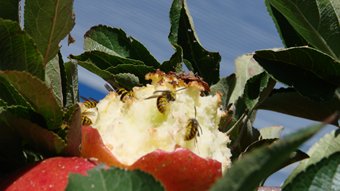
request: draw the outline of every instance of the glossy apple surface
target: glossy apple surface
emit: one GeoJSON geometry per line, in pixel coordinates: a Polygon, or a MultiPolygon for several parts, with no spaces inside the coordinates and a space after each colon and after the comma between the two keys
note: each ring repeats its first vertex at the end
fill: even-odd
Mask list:
{"type": "Polygon", "coordinates": [[[149,173],[161,182],[167,191],[195,191],[200,191],[207,190],[222,174],[221,168],[221,163],[215,160],[201,158],[189,150],[181,148],[177,148],[172,152],[166,152],[161,150],[157,150],[150,153],[137,160],[133,165],[129,166],[122,164],[111,154],[109,150],[104,144],[97,130],[97,129],[84,125],[83,130],[82,148],[81,152],[84,157],[92,157],[98,159],[98,161],[113,166],[123,167],[127,169],[139,169],[149,173]]]}

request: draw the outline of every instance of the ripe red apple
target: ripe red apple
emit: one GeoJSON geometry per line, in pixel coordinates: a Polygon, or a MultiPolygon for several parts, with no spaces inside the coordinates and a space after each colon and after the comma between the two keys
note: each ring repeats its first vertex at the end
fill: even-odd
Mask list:
{"type": "Polygon", "coordinates": [[[181,148],[179,148],[172,152],[166,152],[161,150],[157,150],[150,153],[137,160],[133,165],[129,166],[122,164],[114,157],[110,151],[104,144],[97,130],[97,129],[88,126],[84,126],[82,130],[82,147],[81,152],[84,157],[92,157],[97,158],[99,162],[102,162],[112,166],[123,167],[127,169],[139,169],[149,173],[161,182],[167,191],[200,191],[207,190],[222,174],[221,169],[221,163],[215,160],[201,158],[189,150],[181,148]]]}
{"type": "Polygon", "coordinates": [[[50,158],[31,166],[13,174],[7,178],[6,183],[1,189],[3,189],[6,191],[23,191],[21,190],[29,191],[44,190],[57,191],[61,191],[65,190],[68,180],[68,175],[71,173],[78,173],[86,176],[86,171],[96,166],[97,165],[87,159],[76,157],[53,157],[55,158],[50,158]]]}

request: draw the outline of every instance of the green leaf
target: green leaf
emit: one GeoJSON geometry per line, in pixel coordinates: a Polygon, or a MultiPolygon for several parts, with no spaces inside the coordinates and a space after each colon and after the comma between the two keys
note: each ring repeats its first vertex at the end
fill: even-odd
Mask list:
{"type": "Polygon", "coordinates": [[[47,85],[47,86],[51,88],[58,103],[60,107],[63,107],[64,100],[63,99],[64,97],[63,92],[61,71],[62,69],[61,68],[63,64],[61,54],[58,54],[46,64],[45,71],[45,82],[47,85]]]}
{"type": "MultiPolygon", "coordinates": [[[[322,121],[329,116],[340,109],[340,99],[334,97],[331,99],[326,101],[320,102],[315,101],[307,97],[303,96],[291,88],[286,88],[284,89],[277,89],[273,91],[271,95],[258,106],[258,109],[261,109],[274,111],[303,118],[319,121],[322,121]]],[[[336,121],[332,124],[336,125],[338,124],[336,121]]]]}
{"type": "Polygon", "coordinates": [[[340,176],[340,152],[338,152],[333,154],[326,158],[324,158],[317,163],[308,167],[305,171],[297,175],[294,179],[290,184],[284,186],[282,190],[285,191],[293,190],[296,191],[319,190],[339,190],[340,184],[338,180],[340,176]]]}
{"type": "Polygon", "coordinates": [[[98,167],[87,171],[88,176],[83,176],[79,174],[71,174],[69,178],[68,183],[66,190],[69,191],[83,190],[84,191],[90,190],[113,191],[122,191],[120,190],[129,191],[148,191],[146,190],[155,191],[160,191],[164,190],[160,183],[158,182],[150,175],[138,170],[130,171],[119,169],[113,167],[109,169],[105,169],[102,167],[98,167]]]}
{"type": "Polygon", "coordinates": [[[340,1],[328,0],[310,0],[306,1],[294,0],[289,1],[283,0],[269,0],[271,6],[275,7],[275,9],[281,13],[301,36],[310,44],[314,47],[329,55],[338,60],[340,59],[340,47],[338,42],[340,41],[340,24],[339,26],[340,18],[339,9],[340,5],[340,1]]]}
{"type": "Polygon", "coordinates": [[[149,66],[143,65],[124,64],[123,64],[120,64],[120,65],[113,67],[108,68],[106,71],[108,71],[113,74],[126,73],[130,73],[138,77],[140,82],[142,83],[146,83],[145,76],[147,73],[154,72],[155,70],[154,68],[149,66]]]}
{"type": "Polygon", "coordinates": [[[261,137],[259,138],[264,139],[277,139],[281,137],[282,132],[284,128],[281,126],[269,126],[271,127],[267,127],[259,129],[261,137]]]}
{"type": "Polygon", "coordinates": [[[123,58],[130,59],[139,60],[143,62],[147,65],[157,68],[160,64],[158,62],[142,44],[135,39],[131,37],[127,37],[126,33],[123,30],[102,25],[98,25],[100,26],[95,26],[85,33],[84,50],[89,51],[95,50],[100,51],[116,56],[123,58]]]}
{"type": "Polygon", "coordinates": [[[170,60],[163,62],[163,63],[160,67],[161,71],[167,73],[171,71],[179,72],[183,71],[183,66],[182,66],[184,62],[183,59],[183,51],[181,47],[177,45],[174,45],[175,49],[176,49],[175,53],[171,56],[170,60]]]}
{"type": "Polygon", "coordinates": [[[65,120],[63,124],[64,129],[61,129],[67,132],[66,133],[66,141],[67,145],[63,153],[67,155],[74,156],[80,156],[80,149],[79,149],[81,142],[81,112],[80,108],[78,104],[73,105],[75,106],[69,108],[64,118],[65,120]]]}
{"type": "Polygon", "coordinates": [[[88,61],[77,61],[77,63],[81,66],[97,75],[107,81],[110,80],[114,79],[114,77],[110,72],[103,70],[93,63],[88,61]]]}
{"type": "Polygon", "coordinates": [[[64,65],[66,76],[66,87],[65,92],[66,90],[66,97],[63,99],[66,101],[64,105],[67,107],[68,107],[77,103],[79,99],[78,96],[79,95],[78,90],[78,73],[77,64],[76,64],[72,62],[68,62],[64,64],[64,65]]]}
{"type": "Polygon", "coordinates": [[[128,90],[130,90],[134,87],[140,85],[138,77],[133,74],[129,73],[120,73],[115,75],[114,76],[114,81],[109,80],[108,82],[113,86],[118,85],[118,87],[120,87],[124,88],[128,90]]]}
{"type": "Polygon", "coordinates": [[[243,95],[245,103],[245,104],[249,110],[252,110],[256,106],[266,99],[274,87],[276,82],[272,79],[270,77],[266,72],[263,72],[259,74],[254,76],[247,81],[244,91],[244,95],[243,95]]]}
{"type": "Polygon", "coordinates": [[[70,58],[75,59],[79,61],[86,61],[91,62],[97,66],[99,68],[103,70],[106,70],[111,67],[117,66],[121,64],[128,64],[139,65],[143,65],[145,64],[141,61],[122,57],[109,54],[104,52],[98,51],[94,50],[96,51],[91,51],[85,52],[82,54],[78,56],[70,55],[70,58]]]}
{"type": "Polygon", "coordinates": [[[1,100],[6,104],[0,104],[3,105],[18,105],[25,106],[31,108],[31,106],[19,92],[5,79],[1,77],[0,78],[0,90],[1,88],[0,95],[0,100],[1,100]]]}
{"type": "Polygon", "coordinates": [[[59,45],[60,41],[66,37],[72,29],[75,24],[75,19],[73,13],[73,0],[57,0],[53,1],[37,0],[31,0],[25,1],[24,14],[24,26],[25,30],[34,40],[43,56],[43,63],[46,64],[53,58],[56,56],[59,50],[59,45]]]}
{"type": "Polygon", "coordinates": [[[246,54],[237,58],[235,62],[235,68],[236,82],[235,87],[230,98],[230,103],[234,103],[235,104],[239,98],[243,96],[247,81],[252,78],[252,77],[262,73],[263,72],[263,68],[253,59],[253,55],[251,54],[246,54]]]}
{"type": "Polygon", "coordinates": [[[6,20],[0,18],[0,70],[9,70],[26,71],[36,76],[42,80],[44,80],[44,67],[42,63],[42,56],[39,52],[34,44],[33,40],[24,32],[20,28],[19,24],[17,22],[6,20]]]}
{"type": "Polygon", "coordinates": [[[53,130],[57,129],[60,127],[62,120],[62,113],[61,109],[56,100],[52,92],[42,81],[28,73],[16,71],[0,71],[0,76],[8,81],[30,104],[35,111],[39,113],[44,117],[47,122],[48,129],[53,130]]]}
{"type": "Polygon", "coordinates": [[[294,87],[297,91],[303,95],[319,101],[324,100],[322,101],[328,100],[333,97],[335,89],[340,85],[340,63],[327,55],[317,50],[307,47],[295,47],[293,48],[274,50],[266,50],[256,51],[254,57],[259,64],[271,75],[277,80],[294,87]]]}
{"type": "Polygon", "coordinates": [[[220,79],[220,81],[215,84],[211,86],[211,95],[215,95],[218,92],[222,94],[222,105],[224,109],[226,109],[229,103],[229,100],[233,91],[235,87],[236,82],[236,78],[235,74],[232,74],[227,77],[220,79]]]}
{"type": "Polygon", "coordinates": [[[7,124],[9,128],[11,128],[13,132],[28,144],[30,149],[40,152],[44,153],[46,155],[56,154],[60,154],[62,150],[63,150],[65,146],[65,142],[58,135],[53,132],[46,129],[38,124],[41,120],[36,118],[40,116],[37,116],[31,111],[26,108],[19,106],[9,106],[11,107],[1,108],[0,111],[0,119],[1,123],[7,124]]]}
{"type": "Polygon", "coordinates": [[[296,150],[298,146],[307,140],[319,131],[324,125],[322,124],[318,124],[301,130],[286,137],[285,138],[274,143],[269,147],[262,147],[251,152],[247,154],[241,159],[236,161],[225,173],[221,179],[216,182],[210,190],[213,191],[223,191],[227,190],[234,191],[255,190],[263,180],[267,178],[273,171],[278,168],[289,158],[290,154],[296,150]]]}
{"type": "Polygon", "coordinates": [[[19,5],[19,0],[4,0],[0,1],[0,17],[6,19],[10,19],[19,22],[19,9],[18,11],[19,5]]]}
{"type": "Polygon", "coordinates": [[[286,180],[284,184],[284,186],[288,185],[288,184],[292,183],[297,176],[304,171],[309,167],[316,164],[324,158],[327,158],[331,156],[331,155],[340,151],[340,135],[339,137],[340,130],[336,130],[329,133],[327,134],[323,137],[316,143],[312,146],[308,152],[308,154],[310,158],[306,160],[300,162],[298,166],[297,166],[286,180]]]}
{"type": "Polygon", "coordinates": [[[195,72],[200,76],[210,85],[217,83],[219,80],[219,64],[221,60],[221,56],[216,52],[210,52],[204,49],[200,43],[198,38],[195,32],[193,22],[186,4],[186,0],[174,0],[171,7],[170,13],[171,27],[170,32],[168,37],[170,42],[174,47],[179,46],[183,49],[183,58],[191,63],[191,66],[186,66],[190,69],[192,66],[194,74],[195,72]]]}
{"type": "Polygon", "coordinates": [[[293,27],[283,15],[269,3],[269,0],[265,0],[265,3],[267,7],[267,9],[273,20],[280,36],[282,40],[286,47],[303,46],[308,45],[308,43],[293,27]]]}
{"type": "Polygon", "coordinates": [[[145,83],[145,76],[147,73],[155,71],[155,68],[152,66],[145,65],[142,61],[125,58],[118,56],[111,55],[104,52],[96,51],[89,51],[91,52],[86,52],[78,56],[75,56],[71,55],[70,58],[75,59],[82,65],[82,63],[91,63],[95,65],[98,69],[96,70],[91,69],[93,70],[91,71],[97,74],[97,75],[101,75],[101,74],[106,72],[107,71],[113,74],[125,73],[129,73],[133,74],[138,77],[141,82],[145,83]],[[102,71],[97,70],[99,69],[102,70],[102,71]]]}
{"type": "Polygon", "coordinates": [[[104,70],[101,69],[91,62],[85,61],[78,61],[77,63],[83,67],[99,76],[109,83],[114,87],[120,87],[128,89],[130,89],[135,86],[140,85],[139,80],[139,79],[136,75],[129,73],[125,73],[113,74],[108,71],[104,70]]]}

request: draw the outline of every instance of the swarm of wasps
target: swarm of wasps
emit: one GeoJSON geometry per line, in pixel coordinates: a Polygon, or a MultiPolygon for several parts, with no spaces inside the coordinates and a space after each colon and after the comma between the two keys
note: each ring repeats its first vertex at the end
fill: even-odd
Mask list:
{"type": "MultiPolygon", "coordinates": [[[[154,91],[152,96],[146,98],[144,99],[148,99],[157,98],[156,103],[157,108],[160,113],[165,114],[169,109],[170,103],[176,100],[176,92],[186,89],[185,87],[180,89],[172,91],[173,90],[160,90],[154,91]]],[[[194,107],[195,111],[195,117],[189,119],[185,129],[184,141],[189,141],[195,138],[200,135],[200,131],[202,134],[202,129],[199,124],[198,120],[196,118],[197,114],[196,107],[194,107]]],[[[86,101],[82,102],[86,109],[81,114],[81,121],[82,125],[92,125],[93,123],[89,116],[94,114],[93,111],[89,111],[88,109],[96,108],[98,102],[92,98],[87,98],[81,97],[86,101]]],[[[120,100],[123,102],[132,97],[133,97],[133,90],[129,91],[123,88],[117,88],[116,90],[109,85],[105,84],[105,88],[109,91],[114,91],[120,96],[120,100]]]]}

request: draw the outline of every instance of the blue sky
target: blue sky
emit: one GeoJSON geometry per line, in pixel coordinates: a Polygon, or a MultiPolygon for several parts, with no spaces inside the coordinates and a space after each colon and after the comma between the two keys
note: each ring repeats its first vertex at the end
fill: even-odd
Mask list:
{"type": "MultiPolygon", "coordinates": [[[[234,61],[238,56],[261,49],[266,49],[282,47],[281,41],[277,33],[273,23],[264,5],[264,1],[244,0],[240,1],[234,0],[223,0],[200,1],[188,0],[188,4],[195,26],[195,28],[202,45],[209,51],[216,51],[220,53],[222,58],[221,65],[221,76],[226,76],[230,74],[234,71],[234,61]]],[[[169,11],[172,1],[167,0],[76,0],[74,4],[76,19],[76,24],[71,34],[76,40],[75,44],[68,46],[64,42],[62,46],[62,53],[65,55],[72,54],[76,55],[82,53],[83,35],[91,26],[102,24],[118,28],[122,28],[128,35],[132,36],[144,44],[153,55],[161,62],[169,59],[173,52],[173,50],[167,38],[170,28],[169,15],[169,11]]],[[[296,118],[289,116],[266,111],[259,111],[255,125],[257,128],[275,125],[281,125],[285,127],[285,134],[293,131],[312,123],[311,121],[296,118]]],[[[99,99],[105,95],[104,81],[82,68],[79,68],[80,94],[99,99]]],[[[271,177],[267,183],[269,185],[280,185],[292,167],[289,167],[271,177]]],[[[315,138],[303,147],[305,149],[317,138],[315,138]]],[[[330,129],[326,129],[322,134],[330,129]]]]}

